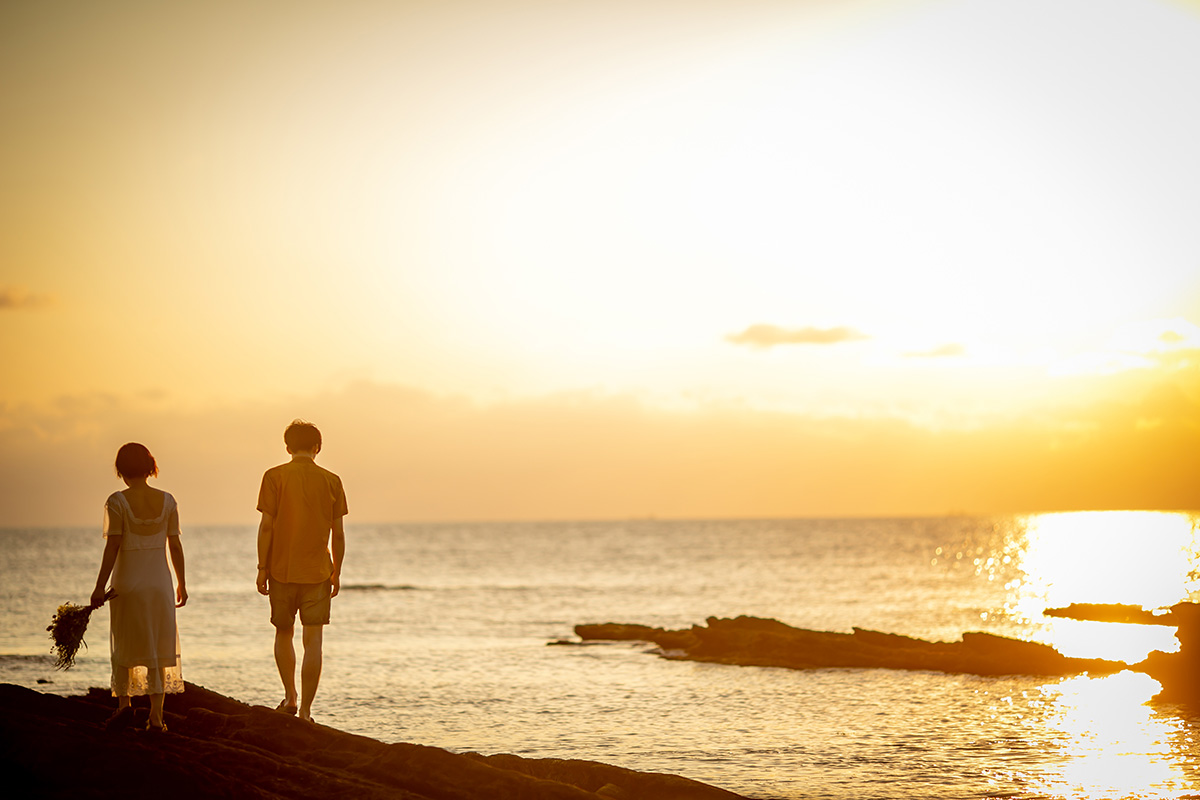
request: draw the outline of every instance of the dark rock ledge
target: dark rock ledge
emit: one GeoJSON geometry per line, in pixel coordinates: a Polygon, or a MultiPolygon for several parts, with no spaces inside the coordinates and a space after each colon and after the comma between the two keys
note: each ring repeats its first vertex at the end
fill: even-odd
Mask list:
{"type": "MultiPolygon", "coordinates": [[[[27,797],[87,799],[92,798],[279,798],[429,800],[599,800],[738,800],[738,795],[677,776],[640,772],[588,761],[551,759],[526,759],[510,755],[455,754],[439,748],[405,743],[388,744],[300,720],[260,706],[253,707],[189,683],[184,693],[167,697],[167,733],[157,734],[139,730],[107,732],[104,726],[116,703],[104,690],[94,689],[84,697],[61,697],[0,683],[0,761],[5,785],[27,797]]],[[[147,710],[139,711],[143,726],[147,710]]]]}
{"type": "Polygon", "coordinates": [[[797,669],[846,668],[881,668],[986,675],[1009,675],[1066,676],[1086,673],[1094,675],[1110,674],[1129,668],[1124,662],[1066,657],[1048,645],[980,633],[965,633],[957,643],[936,642],[855,628],[851,634],[797,629],[775,620],[742,616],[735,619],[708,618],[706,625],[682,630],[668,630],[643,625],[615,623],[576,625],[575,632],[583,641],[626,640],[652,642],[664,658],[749,666],[764,666],[797,669]]]}

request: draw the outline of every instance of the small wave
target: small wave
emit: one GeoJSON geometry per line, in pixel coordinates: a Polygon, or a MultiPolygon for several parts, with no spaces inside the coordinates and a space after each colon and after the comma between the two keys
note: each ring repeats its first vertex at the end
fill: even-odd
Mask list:
{"type": "Polygon", "coordinates": [[[0,653],[0,665],[7,664],[54,664],[54,657],[50,655],[4,654],[0,653]]]}
{"type": "Polygon", "coordinates": [[[408,585],[365,584],[349,584],[341,587],[340,591],[416,591],[419,587],[408,585]]]}

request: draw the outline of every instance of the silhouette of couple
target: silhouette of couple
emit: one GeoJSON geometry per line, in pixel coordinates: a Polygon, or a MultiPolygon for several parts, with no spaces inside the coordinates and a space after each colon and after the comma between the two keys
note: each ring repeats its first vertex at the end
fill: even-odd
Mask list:
{"type": "MultiPolygon", "coordinates": [[[[151,708],[146,730],[166,732],[163,710],[164,694],[183,692],[176,610],[188,601],[177,505],[170,493],[147,486],[147,479],[158,475],[156,460],[144,445],[130,442],[119,449],[114,467],[128,488],[114,493],[106,501],[103,532],[106,542],[91,603],[94,608],[110,601],[110,640],[113,696],[118,697],[118,709],[109,722],[109,728],[127,728],[133,721],[132,696],[149,695],[151,708]],[[176,577],[174,591],[167,561],[168,551],[176,577]]],[[[275,629],[274,654],[285,695],[276,709],[309,721],[321,673],[323,630],[330,620],[331,599],[338,594],[345,547],[343,520],[348,508],[340,477],[314,463],[322,444],[321,432],[312,424],[297,419],[285,429],[284,442],[291,459],[264,473],[256,509],[262,514],[257,537],[257,591],[270,599],[271,622],[275,629]],[[302,626],[301,692],[296,693],[294,631],[297,614],[302,626]]]]}

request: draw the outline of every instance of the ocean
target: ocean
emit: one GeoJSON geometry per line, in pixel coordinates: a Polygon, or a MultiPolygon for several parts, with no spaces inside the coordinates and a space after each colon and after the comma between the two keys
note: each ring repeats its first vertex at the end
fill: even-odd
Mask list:
{"type": "MultiPolygon", "coordinates": [[[[580,643],[574,625],[610,621],[684,628],[713,617],[757,616],[811,629],[848,632],[855,627],[949,642],[976,630],[1049,643],[1065,654],[1137,661],[1152,649],[1175,650],[1170,627],[1079,622],[1045,617],[1042,610],[1075,602],[1130,603],[1157,609],[1200,596],[1199,516],[1182,512],[1089,512],[1021,516],[882,519],[698,520],[397,524],[348,524],[344,586],[325,636],[325,668],[313,716],[321,723],[388,742],[407,741],[463,752],[593,760],[638,770],[675,773],[756,798],[1200,798],[1200,714],[1150,701],[1158,683],[1131,671],[1103,678],[984,677],[875,669],[791,670],[668,661],[641,643],[580,643]]],[[[98,527],[0,531],[0,681],[65,695],[108,684],[107,608],[93,614],[85,651],[71,670],[55,671],[45,628],[60,602],[87,602],[104,546],[98,527]]],[[[282,696],[274,666],[267,600],[255,593],[255,526],[189,527],[183,522],[190,601],[179,613],[185,680],[250,703],[274,707],[282,696]]]]}

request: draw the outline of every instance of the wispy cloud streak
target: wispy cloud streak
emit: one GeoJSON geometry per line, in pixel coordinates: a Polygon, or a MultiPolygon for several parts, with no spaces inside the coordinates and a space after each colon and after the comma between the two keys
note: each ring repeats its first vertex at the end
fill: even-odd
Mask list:
{"type": "Polygon", "coordinates": [[[40,308],[49,305],[52,300],[51,296],[32,293],[22,287],[12,286],[1,286],[0,291],[0,311],[40,308]]]}
{"type": "Polygon", "coordinates": [[[842,326],[830,328],[807,327],[790,329],[768,324],[754,324],[739,333],[727,335],[726,340],[734,344],[759,349],[766,349],[783,345],[830,345],[870,338],[856,329],[842,326]]]}
{"type": "Polygon", "coordinates": [[[943,358],[964,356],[967,352],[963,345],[956,343],[949,343],[928,350],[911,352],[904,353],[906,358],[943,358]]]}

